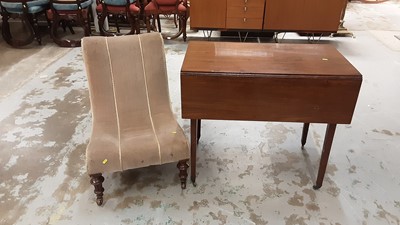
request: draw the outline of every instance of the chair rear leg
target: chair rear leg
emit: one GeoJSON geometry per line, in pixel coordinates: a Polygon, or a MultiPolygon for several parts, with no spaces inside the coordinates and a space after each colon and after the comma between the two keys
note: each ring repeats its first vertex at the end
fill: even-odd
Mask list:
{"type": "Polygon", "coordinates": [[[188,163],[187,165],[188,159],[185,160],[180,160],[177,165],[177,167],[179,170],[179,176],[181,183],[181,187],[182,189],[186,189],[186,183],[188,175],[187,170],[189,166],[188,167],[188,163]]]}
{"type": "Polygon", "coordinates": [[[38,15],[34,14],[32,15],[31,15],[29,20],[31,21],[32,25],[35,38],[39,45],[41,45],[41,37],[40,35],[38,21],[37,16],[38,15]]]}
{"type": "Polygon", "coordinates": [[[139,15],[135,15],[134,17],[134,21],[136,30],[136,34],[140,34],[140,26],[139,15]]]}
{"type": "Polygon", "coordinates": [[[161,25],[160,18],[159,14],[155,15],[157,16],[157,21],[158,29],[160,33],[162,32],[161,29],[161,25]]]}
{"type": "Polygon", "coordinates": [[[120,33],[120,29],[118,21],[119,19],[119,15],[117,14],[112,16],[115,17],[115,23],[117,31],[117,33],[120,33]]]}
{"type": "Polygon", "coordinates": [[[150,15],[146,16],[145,15],[146,25],[147,33],[150,33],[151,27],[150,23],[151,17],[150,15]]]}
{"type": "Polygon", "coordinates": [[[91,174],[90,177],[91,177],[90,182],[94,187],[95,188],[94,192],[96,195],[96,202],[98,206],[101,206],[103,202],[103,195],[104,189],[102,185],[103,181],[104,183],[104,178],[101,173],[97,173],[99,174],[91,174]]]}
{"type": "Polygon", "coordinates": [[[68,20],[66,20],[66,24],[67,24],[69,31],[70,29],[71,34],[75,34],[75,30],[74,32],[72,25],[72,21],[68,20]]]}
{"type": "Polygon", "coordinates": [[[181,27],[183,35],[183,39],[186,43],[187,33],[186,34],[187,21],[188,17],[186,13],[183,13],[181,16],[181,26],[183,27],[181,27]]]}

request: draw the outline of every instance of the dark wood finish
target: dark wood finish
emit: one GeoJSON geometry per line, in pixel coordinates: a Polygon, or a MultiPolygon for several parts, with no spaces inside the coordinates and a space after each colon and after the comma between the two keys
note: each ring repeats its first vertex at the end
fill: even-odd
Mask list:
{"type": "Polygon", "coordinates": [[[285,31],[318,32],[337,32],[340,22],[342,10],[344,6],[343,2],[348,0],[308,0],[304,1],[282,0],[266,0],[266,5],[264,19],[264,30],[285,31]]]}
{"type": "Polygon", "coordinates": [[[182,116],[186,118],[207,119],[248,120],[299,122],[330,123],[350,123],[361,83],[361,77],[359,73],[333,46],[327,45],[268,44],[239,43],[190,42],[181,73],[182,93],[182,116]]]}
{"type": "Polygon", "coordinates": [[[190,164],[191,170],[191,178],[190,176],[193,185],[196,186],[195,177],[196,179],[196,156],[197,142],[197,138],[198,124],[199,124],[197,119],[192,119],[190,120],[191,138],[191,157],[190,155],[191,162],[191,166],[190,164]]]}
{"type": "Polygon", "coordinates": [[[197,129],[198,127],[197,132],[197,144],[199,142],[201,135],[201,121],[199,118],[198,122],[197,127],[198,125],[197,129]]]}
{"type": "Polygon", "coordinates": [[[220,0],[216,1],[212,0],[190,0],[190,25],[192,29],[199,29],[203,28],[214,29],[225,29],[226,25],[226,8],[227,0],[220,0]]]}
{"type": "Polygon", "coordinates": [[[104,183],[104,178],[101,173],[97,173],[99,174],[94,174],[90,175],[91,179],[90,178],[90,182],[94,187],[95,188],[94,192],[96,195],[96,202],[98,206],[101,206],[103,202],[103,195],[104,189],[102,186],[103,181],[104,183]]]}
{"type": "Polygon", "coordinates": [[[186,183],[188,174],[187,171],[188,167],[189,167],[187,163],[188,160],[180,160],[177,165],[177,167],[179,170],[179,176],[181,183],[181,187],[182,189],[186,189],[186,183]]]}
{"type": "MultiPolygon", "coordinates": [[[[198,120],[203,119],[269,121],[340,124],[347,124],[351,122],[362,80],[361,74],[331,45],[281,44],[229,43],[219,42],[190,42],[188,48],[181,71],[181,90],[182,118],[191,119],[191,157],[192,181],[195,180],[196,170],[195,165],[197,136],[198,138],[198,120]]],[[[323,176],[322,171],[319,171],[319,176],[323,176]]]]}
{"type": "Polygon", "coordinates": [[[304,146],[306,143],[308,133],[309,127],[310,124],[308,123],[304,123],[303,129],[302,132],[301,144],[303,145],[301,147],[304,151],[304,146]]]}
{"type": "Polygon", "coordinates": [[[336,127],[336,124],[328,124],[326,130],[326,132],[322,151],[321,156],[320,162],[317,179],[316,184],[312,187],[315,189],[319,189],[322,185],[328,161],[331,148],[335,131],[336,127]]]}

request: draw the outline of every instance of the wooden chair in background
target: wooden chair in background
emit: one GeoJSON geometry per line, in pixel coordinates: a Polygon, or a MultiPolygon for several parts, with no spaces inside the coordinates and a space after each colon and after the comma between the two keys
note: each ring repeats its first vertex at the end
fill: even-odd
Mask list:
{"type": "Polygon", "coordinates": [[[138,19],[140,12],[140,8],[136,0],[98,0],[96,9],[98,16],[98,20],[100,32],[101,36],[110,36],[126,34],[139,34],[140,30],[139,26],[138,19]],[[116,28],[116,32],[111,32],[104,28],[106,18],[110,18],[109,22],[114,21],[116,28]],[[119,24],[119,21],[124,22],[128,22],[130,26],[130,30],[125,33],[121,32],[119,24]]]}
{"type": "Polygon", "coordinates": [[[186,0],[152,0],[145,6],[144,11],[146,22],[147,32],[151,32],[152,27],[156,27],[155,22],[157,20],[158,31],[161,32],[161,28],[160,15],[170,15],[177,16],[179,21],[178,29],[177,33],[171,36],[165,37],[168,39],[174,39],[178,37],[182,34],[185,42],[186,40],[186,28],[187,20],[189,16],[189,7],[186,0]]]}
{"type": "MultiPolygon", "coordinates": [[[[31,43],[36,39],[39,45],[41,45],[41,36],[39,30],[38,19],[37,17],[42,14],[45,14],[45,12],[48,7],[48,0],[0,0],[1,8],[2,22],[2,35],[5,41],[10,45],[14,47],[20,47],[25,46],[31,43]],[[20,18],[24,27],[26,31],[20,38],[15,38],[11,30],[9,20],[11,18],[20,18]]],[[[50,27],[49,20],[48,22],[50,27]]]]}
{"type": "Polygon", "coordinates": [[[63,27],[65,32],[65,27],[68,26],[72,34],[76,34],[72,28],[72,25],[77,24],[83,28],[83,36],[90,36],[91,32],[90,27],[90,21],[89,16],[92,0],[50,0],[50,8],[47,13],[49,18],[52,22],[51,30],[50,34],[52,38],[55,43],[62,47],[81,47],[81,38],[77,38],[73,39],[69,38],[62,38],[58,33],[58,29],[61,25],[63,27]]]}

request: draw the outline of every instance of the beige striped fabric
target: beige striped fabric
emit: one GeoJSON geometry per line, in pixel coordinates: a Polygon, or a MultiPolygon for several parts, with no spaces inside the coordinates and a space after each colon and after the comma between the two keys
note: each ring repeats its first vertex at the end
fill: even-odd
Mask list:
{"type": "Polygon", "coordinates": [[[114,37],[84,37],[82,43],[82,48],[89,85],[93,125],[92,135],[87,148],[87,168],[89,174],[118,171],[178,161],[189,158],[189,150],[187,140],[182,129],[177,122],[171,110],[168,88],[168,81],[163,40],[159,33],[148,33],[150,34],[133,35],[114,37]]]}

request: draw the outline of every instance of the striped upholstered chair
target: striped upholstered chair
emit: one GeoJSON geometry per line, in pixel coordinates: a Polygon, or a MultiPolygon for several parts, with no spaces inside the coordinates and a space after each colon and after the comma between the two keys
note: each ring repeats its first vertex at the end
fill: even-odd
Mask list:
{"type": "Polygon", "coordinates": [[[177,122],[171,110],[168,87],[168,81],[163,40],[159,33],[152,33],[148,34],[119,36],[115,37],[84,37],[82,44],[82,48],[89,86],[93,125],[91,138],[86,150],[87,162],[87,171],[91,178],[91,182],[94,186],[98,206],[103,203],[103,189],[102,184],[104,180],[102,173],[109,173],[179,161],[177,165],[182,189],[186,188],[186,184],[189,153],[188,143],[182,129],[177,122]]]}

